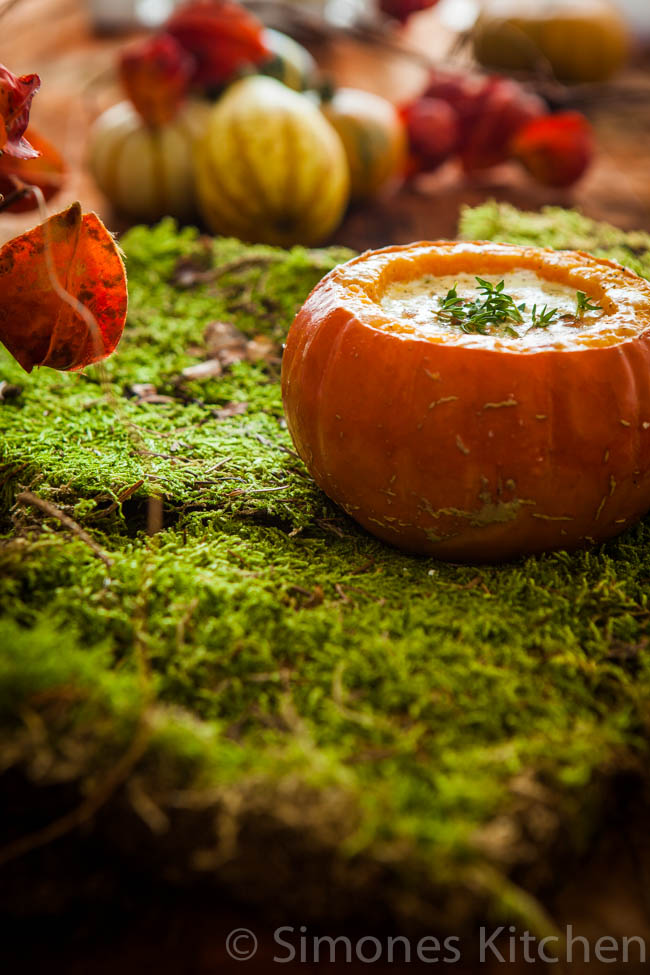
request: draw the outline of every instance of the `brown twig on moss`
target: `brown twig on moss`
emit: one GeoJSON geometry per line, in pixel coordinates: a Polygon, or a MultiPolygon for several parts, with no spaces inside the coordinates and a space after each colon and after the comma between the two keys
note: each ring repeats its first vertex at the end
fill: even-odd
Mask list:
{"type": "Polygon", "coordinates": [[[102,547],[95,542],[81,527],[76,521],[67,515],[59,508],[50,502],[27,490],[19,493],[16,497],[16,502],[22,505],[29,505],[37,508],[47,515],[56,519],[89,547],[94,554],[103,561],[107,568],[112,567],[112,560],[102,547]]]}
{"type": "Polygon", "coordinates": [[[118,507],[132,496],[144,483],[144,479],[140,479],[120,491],[117,496],[108,507],[88,516],[97,519],[111,515],[118,507]]]}
{"type": "Polygon", "coordinates": [[[163,501],[161,495],[153,495],[148,499],[147,514],[147,535],[152,536],[158,534],[163,529],[163,501]]]}
{"type": "Polygon", "coordinates": [[[283,262],[285,258],[283,254],[270,253],[268,254],[244,255],[225,262],[215,268],[202,269],[189,267],[181,261],[173,275],[173,283],[179,288],[188,288],[201,283],[213,282],[228,274],[257,267],[263,268],[283,262]]]}
{"type": "MultiPolygon", "coordinates": [[[[189,288],[197,284],[214,282],[229,274],[256,268],[263,269],[286,262],[286,255],[282,252],[278,253],[270,252],[249,255],[245,254],[224,262],[217,267],[205,269],[192,267],[182,260],[178,263],[171,280],[175,286],[181,288],[189,288]]],[[[310,262],[317,268],[321,267],[330,271],[331,265],[326,256],[320,254],[317,250],[309,251],[310,262]]]]}

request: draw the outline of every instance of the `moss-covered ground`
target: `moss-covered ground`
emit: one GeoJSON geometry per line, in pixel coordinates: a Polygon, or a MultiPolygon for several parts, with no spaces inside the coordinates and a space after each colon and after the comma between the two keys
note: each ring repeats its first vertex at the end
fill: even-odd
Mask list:
{"type": "MultiPolygon", "coordinates": [[[[182,372],[206,357],[204,334],[210,321],[232,322],[248,336],[267,335],[279,347],[294,312],[323,272],[347,255],[333,251],[280,251],[205,240],[166,221],[154,229],[136,228],[123,238],[130,283],[130,317],[119,351],[105,366],[74,375],[40,372],[27,376],[0,351],[0,528],[0,795],[6,795],[1,862],[9,863],[83,832],[137,870],[147,850],[146,870],[169,879],[211,876],[238,896],[322,916],[373,903],[377,911],[444,924],[467,922],[478,912],[521,917],[540,930],[551,924],[536,898],[570,852],[585,849],[604,820],[618,771],[645,777],[650,722],[650,520],[604,546],[573,554],[561,552],[497,567],[462,567],[402,555],[364,534],[316,488],[293,451],[282,417],[278,359],[271,353],[199,381],[182,372]],[[99,554],[54,516],[29,503],[26,490],[69,516],[94,540],[99,554]],[[16,775],[27,785],[27,798],[14,803],[16,775]],[[124,829],[106,825],[117,807],[124,829]]],[[[650,237],[620,232],[558,209],[534,216],[491,204],[463,215],[462,236],[577,247],[613,257],[650,277],[650,237]]]]}

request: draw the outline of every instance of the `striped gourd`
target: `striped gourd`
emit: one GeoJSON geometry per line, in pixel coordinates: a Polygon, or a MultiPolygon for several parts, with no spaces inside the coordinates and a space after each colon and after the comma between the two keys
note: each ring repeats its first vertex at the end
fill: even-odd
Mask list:
{"type": "Polygon", "coordinates": [[[351,195],[354,200],[366,200],[397,184],[405,172],[407,157],[407,140],[405,126],[395,106],[380,96],[366,91],[350,88],[340,88],[323,107],[324,114],[337,131],[345,148],[351,175],[351,195]]]}
{"type": "Polygon", "coordinates": [[[270,59],[259,67],[259,73],[275,78],[296,91],[302,91],[311,87],[316,83],[318,72],[317,64],[311,54],[291,37],[281,32],[269,28],[264,31],[264,42],[271,55],[270,59]]]}
{"type": "Polygon", "coordinates": [[[146,125],[129,102],[125,101],[111,107],[98,118],[91,133],[89,159],[90,168],[100,188],[117,210],[137,220],[154,221],[168,214],[182,220],[192,219],[196,211],[196,202],[193,157],[197,140],[203,133],[211,109],[206,103],[195,101],[186,103],[173,121],[163,126],[151,127],[146,125]]]}
{"type": "Polygon", "coordinates": [[[293,91],[274,79],[254,75],[236,82],[213,108],[204,137],[197,147],[197,189],[201,213],[213,231],[250,241],[289,246],[296,243],[313,244],[323,241],[338,225],[348,200],[349,171],[341,139],[310,98],[293,91]]]}

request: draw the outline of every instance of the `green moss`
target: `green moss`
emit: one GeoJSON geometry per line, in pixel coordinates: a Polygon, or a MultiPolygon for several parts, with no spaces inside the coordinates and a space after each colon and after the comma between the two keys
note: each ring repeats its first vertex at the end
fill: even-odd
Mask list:
{"type": "MultiPolygon", "coordinates": [[[[640,767],[646,760],[650,688],[649,618],[650,523],[642,523],[606,546],[572,555],[560,552],[499,567],[461,567],[402,555],[366,535],[318,491],[293,453],[283,422],[276,365],[242,364],[204,384],[179,379],[181,370],[200,359],[203,333],[210,320],[230,320],[247,333],[281,336],[311,287],[344,254],[255,248],[260,266],[242,265],[210,282],[184,290],[173,283],[179,258],[211,267],[249,259],[252,250],[232,241],[206,242],[165,222],[152,230],[137,228],[124,237],[131,293],[128,329],[117,354],[104,369],[71,376],[40,372],[26,378],[4,353],[0,358],[1,376],[22,386],[22,397],[0,405],[3,425],[0,476],[5,537],[0,549],[0,717],[14,762],[29,767],[43,742],[23,736],[26,714],[36,714],[64,752],[85,735],[95,712],[99,729],[73,772],[81,786],[120,759],[142,714],[150,730],[146,749],[132,760],[138,782],[164,814],[179,787],[197,790],[220,809],[213,843],[224,843],[244,822],[237,854],[213,861],[221,880],[240,892],[259,882],[259,854],[270,820],[282,829],[282,856],[301,851],[291,888],[266,886],[264,896],[281,902],[294,895],[324,911],[308,880],[304,836],[340,894],[363,891],[397,914],[437,901],[444,920],[488,910],[525,917],[539,929],[548,924],[532,899],[512,883],[512,871],[535,855],[542,862],[562,839],[578,849],[600,824],[613,770],[640,767]],[[110,568],[52,518],[13,502],[24,486],[73,515],[111,555],[110,568]],[[144,534],[148,496],[163,497],[164,529],[150,539],[144,534]],[[169,400],[146,402],[131,393],[137,383],[152,383],[169,400]],[[240,416],[218,411],[231,402],[248,404],[240,416]],[[497,840],[494,824],[509,822],[508,841],[497,840]]],[[[632,238],[560,210],[540,217],[490,205],[464,214],[464,234],[588,248],[619,255],[632,238]]],[[[204,822],[182,853],[187,865],[207,843],[204,822]]],[[[636,234],[639,270],[650,270],[636,234]]]]}
{"type": "Polygon", "coordinates": [[[492,201],[475,208],[466,207],[460,217],[459,236],[466,239],[502,240],[510,243],[587,251],[595,255],[615,260],[646,277],[650,277],[650,234],[640,231],[626,232],[606,223],[598,222],[586,217],[577,211],[568,211],[558,207],[546,206],[538,213],[522,212],[510,205],[492,201]]]}

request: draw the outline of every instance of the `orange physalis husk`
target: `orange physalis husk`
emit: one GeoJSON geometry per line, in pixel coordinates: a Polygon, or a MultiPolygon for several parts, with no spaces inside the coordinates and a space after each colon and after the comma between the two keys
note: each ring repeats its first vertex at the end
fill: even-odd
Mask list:
{"type": "Polygon", "coordinates": [[[35,366],[47,366],[61,370],[76,370],[105,358],[114,350],[122,334],[127,310],[127,297],[125,268],[117,245],[97,215],[93,213],[82,215],[80,203],[75,203],[32,230],[11,240],[0,249],[0,340],[27,372],[35,366]]]}
{"type": "Polygon", "coordinates": [[[164,26],[165,33],[172,35],[176,40],[195,60],[195,68],[192,78],[193,84],[200,88],[209,88],[228,82],[241,71],[256,66],[268,58],[270,53],[265,43],[263,25],[252,13],[232,0],[190,0],[176,8],[164,26]]]}
{"type": "Polygon", "coordinates": [[[23,136],[28,124],[30,107],[34,95],[39,90],[40,82],[38,75],[34,74],[17,77],[0,63],[0,152],[22,159],[34,158],[38,153],[23,136]]]}
{"type": "MultiPolygon", "coordinates": [[[[4,154],[0,154],[0,196],[9,196],[14,190],[16,185],[11,178],[16,177],[21,183],[39,187],[45,200],[49,200],[61,187],[65,170],[65,164],[57,149],[30,126],[25,134],[33,148],[40,154],[36,158],[20,159],[4,154]]],[[[33,193],[29,193],[4,209],[8,212],[24,212],[38,207],[38,201],[33,193]]]]}
{"type": "Polygon", "coordinates": [[[174,118],[186,94],[194,66],[194,58],[170,35],[165,33],[139,41],[121,53],[119,67],[122,84],[133,105],[146,123],[152,126],[162,126],[174,118]]]}

